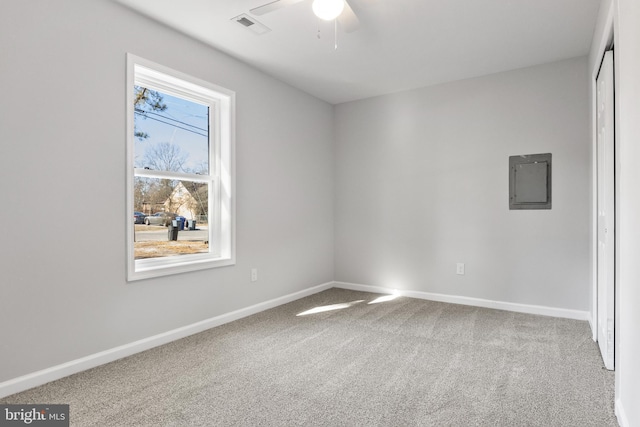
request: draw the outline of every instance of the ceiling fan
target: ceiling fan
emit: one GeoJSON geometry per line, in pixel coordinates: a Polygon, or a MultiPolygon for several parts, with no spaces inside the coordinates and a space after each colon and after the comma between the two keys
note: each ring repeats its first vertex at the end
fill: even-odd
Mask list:
{"type": "MultiPolygon", "coordinates": [[[[329,20],[337,20],[344,31],[348,33],[355,31],[359,28],[360,23],[358,18],[346,0],[313,0],[312,8],[314,12],[320,19],[329,20]]],[[[255,8],[250,9],[250,13],[257,16],[263,15],[284,7],[307,0],[275,0],[255,8]]]]}

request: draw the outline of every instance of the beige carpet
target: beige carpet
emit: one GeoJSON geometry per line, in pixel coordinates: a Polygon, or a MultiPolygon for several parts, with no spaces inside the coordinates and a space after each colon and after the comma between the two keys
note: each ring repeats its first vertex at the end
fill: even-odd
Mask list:
{"type": "Polygon", "coordinates": [[[378,294],[332,289],[277,308],[3,399],[0,403],[69,403],[72,426],[546,426],[617,426],[613,410],[613,373],[603,369],[596,343],[592,342],[587,322],[530,315],[405,298],[381,301],[378,294]],[[299,313],[316,310],[300,317],[299,313]]]}

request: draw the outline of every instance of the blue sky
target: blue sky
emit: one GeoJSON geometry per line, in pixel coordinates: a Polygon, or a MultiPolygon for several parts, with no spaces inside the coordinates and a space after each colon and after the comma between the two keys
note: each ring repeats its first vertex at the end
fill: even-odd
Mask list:
{"type": "Polygon", "coordinates": [[[147,150],[155,145],[165,142],[177,145],[183,154],[188,156],[184,166],[185,171],[194,170],[201,170],[201,165],[208,163],[208,107],[194,102],[161,93],[163,97],[163,103],[167,105],[166,111],[149,113],[146,119],[135,113],[135,124],[138,131],[147,133],[149,137],[141,141],[136,138],[134,149],[136,167],[144,167],[144,161],[147,150]]]}

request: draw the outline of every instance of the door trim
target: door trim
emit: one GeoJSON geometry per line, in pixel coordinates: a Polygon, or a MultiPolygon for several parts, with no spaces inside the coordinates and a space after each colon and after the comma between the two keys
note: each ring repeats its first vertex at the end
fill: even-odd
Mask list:
{"type": "MultiPolygon", "coordinates": [[[[591,103],[591,154],[591,186],[592,190],[591,205],[591,277],[592,287],[590,324],[592,332],[592,339],[597,342],[598,336],[598,310],[597,306],[598,296],[597,255],[598,251],[597,216],[597,132],[597,99],[596,101],[597,90],[596,81],[605,52],[613,45],[614,39],[614,24],[613,20],[614,14],[613,2],[611,2],[607,16],[602,38],[596,52],[596,57],[600,59],[595,63],[590,75],[591,103]]],[[[615,67],[615,57],[614,59],[614,69],[615,67]]]]}

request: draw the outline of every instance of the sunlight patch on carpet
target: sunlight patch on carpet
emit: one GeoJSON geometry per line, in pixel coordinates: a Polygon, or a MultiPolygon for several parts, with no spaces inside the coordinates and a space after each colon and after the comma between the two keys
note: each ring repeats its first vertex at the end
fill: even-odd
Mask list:
{"type": "Polygon", "coordinates": [[[395,294],[389,294],[391,295],[387,295],[381,296],[375,299],[368,303],[370,305],[385,302],[391,301],[399,297],[401,295],[395,294]]]}
{"type": "Polygon", "coordinates": [[[321,306],[316,307],[306,311],[297,314],[297,316],[303,316],[320,313],[348,308],[359,303],[364,302],[364,300],[357,300],[352,302],[336,304],[321,306]]]}

